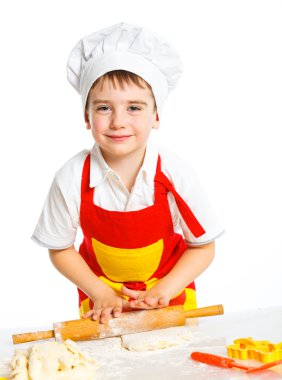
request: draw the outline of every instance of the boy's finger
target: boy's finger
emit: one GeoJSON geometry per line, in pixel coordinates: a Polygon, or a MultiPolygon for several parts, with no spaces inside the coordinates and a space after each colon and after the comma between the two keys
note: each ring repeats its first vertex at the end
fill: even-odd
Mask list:
{"type": "Polygon", "coordinates": [[[141,301],[141,300],[136,299],[138,300],[133,300],[129,301],[130,306],[134,306],[139,304],[141,301]]]}
{"type": "Polygon", "coordinates": [[[122,286],[121,289],[122,294],[123,294],[131,298],[136,299],[138,298],[139,294],[139,292],[137,291],[132,290],[127,288],[128,287],[122,286]]]}
{"type": "Polygon", "coordinates": [[[131,301],[130,304],[133,308],[148,308],[149,305],[144,302],[144,300],[134,300],[136,301],[131,301]]]}
{"type": "Polygon", "coordinates": [[[150,297],[145,297],[144,301],[147,305],[152,306],[156,305],[158,301],[157,299],[150,297]]]}
{"type": "Polygon", "coordinates": [[[101,309],[95,309],[97,310],[93,310],[93,312],[92,319],[95,320],[95,321],[100,319],[101,311],[101,309]]]}
{"type": "Polygon", "coordinates": [[[101,323],[105,323],[110,317],[113,310],[111,307],[109,307],[104,309],[103,309],[100,316],[100,321],[101,323]]]}
{"type": "Polygon", "coordinates": [[[158,302],[159,305],[166,306],[168,305],[169,301],[166,297],[163,297],[159,299],[158,302]]]}
{"type": "Polygon", "coordinates": [[[115,318],[119,316],[121,314],[122,310],[123,309],[119,306],[115,306],[117,307],[114,307],[112,313],[115,318]]]}
{"type": "Polygon", "coordinates": [[[131,308],[130,301],[129,303],[126,299],[122,299],[122,310],[127,311],[131,310],[131,308]]]}
{"type": "Polygon", "coordinates": [[[82,318],[88,318],[92,316],[94,312],[93,310],[90,310],[88,311],[82,315],[82,318]]]}

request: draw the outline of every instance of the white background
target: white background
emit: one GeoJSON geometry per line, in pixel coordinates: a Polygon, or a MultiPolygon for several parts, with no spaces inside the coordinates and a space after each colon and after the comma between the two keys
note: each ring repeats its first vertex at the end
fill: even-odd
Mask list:
{"type": "Polygon", "coordinates": [[[1,221],[0,286],[0,328],[47,325],[51,327],[52,322],[78,318],[76,289],[52,267],[46,250],[33,243],[30,238],[39,216],[55,171],[68,159],[79,151],[92,146],[92,138],[84,126],[80,99],[66,79],[66,62],[70,51],[80,38],[96,30],[122,21],[141,24],[168,38],[178,49],[183,59],[185,72],[179,85],[171,94],[164,111],[161,126],[153,138],[186,160],[197,172],[226,230],[226,234],[217,241],[217,255],[212,265],[197,281],[199,307],[223,302],[226,311],[260,308],[282,304],[281,287],[281,242],[282,186],[281,182],[282,72],[282,2],[273,0],[171,1],[157,0],[57,1],[16,1],[1,2],[0,16],[1,94],[0,130],[1,178],[0,211],[1,221]]]}

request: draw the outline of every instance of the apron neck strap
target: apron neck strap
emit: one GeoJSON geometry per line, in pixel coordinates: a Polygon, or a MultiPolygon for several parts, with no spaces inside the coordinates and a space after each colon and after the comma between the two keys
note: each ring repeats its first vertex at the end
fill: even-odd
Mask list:
{"type": "Polygon", "coordinates": [[[158,159],[155,177],[154,181],[155,185],[155,203],[160,202],[165,196],[167,199],[167,193],[170,192],[172,193],[174,197],[179,211],[187,226],[194,236],[197,238],[203,235],[205,231],[198,221],[186,202],[182,198],[177,192],[172,183],[161,170],[161,159],[159,155],[158,159]]]}

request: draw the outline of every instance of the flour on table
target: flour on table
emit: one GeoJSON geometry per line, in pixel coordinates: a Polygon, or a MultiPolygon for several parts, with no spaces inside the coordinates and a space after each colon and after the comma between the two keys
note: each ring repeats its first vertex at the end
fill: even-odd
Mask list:
{"type": "Polygon", "coordinates": [[[26,351],[17,350],[11,362],[12,370],[11,379],[16,380],[93,380],[95,372],[98,366],[95,360],[89,358],[82,353],[74,342],[70,340],[66,340],[64,343],[50,342],[36,344],[26,351]]]}
{"type": "Polygon", "coordinates": [[[165,329],[157,330],[134,334],[126,335],[122,336],[121,339],[122,347],[127,349],[131,351],[147,351],[167,348],[173,346],[175,346],[183,343],[189,339],[187,329],[184,327],[172,327],[165,329]]]}
{"type": "Polygon", "coordinates": [[[96,358],[102,354],[103,355],[108,352],[110,353],[115,352],[122,352],[123,350],[121,347],[121,338],[119,337],[112,337],[110,338],[100,339],[94,340],[82,341],[78,342],[78,344],[81,350],[86,354],[91,357],[94,353],[96,358]]]}

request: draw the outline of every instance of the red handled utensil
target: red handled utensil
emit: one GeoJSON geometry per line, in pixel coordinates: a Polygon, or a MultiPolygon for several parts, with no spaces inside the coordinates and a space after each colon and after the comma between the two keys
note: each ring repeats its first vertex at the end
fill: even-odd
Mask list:
{"type": "Polygon", "coordinates": [[[239,368],[243,370],[245,370],[249,373],[251,373],[261,371],[272,367],[277,365],[282,364],[282,360],[280,360],[268,363],[258,367],[255,367],[245,366],[238,363],[235,360],[228,358],[223,357],[216,355],[206,353],[198,352],[194,352],[191,354],[191,358],[202,363],[217,366],[223,368],[239,368]]]}
{"type": "Polygon", "coordinates": [[[264,370],[278,365],[282,364],[282,360],[276,360],[278,361],[271,362],[258,367],[252,368],[247,371],[249,373],[251,373],[264,370]]]}
{"type": "Polygon", "coordinates": [[[211,354],[199,352],[194,352],[191,354],[191,358],[202,363],[216,366],[224,368],[230,368],[234,367],[239,368],[245,370],[249,370],[250,368],[251,367],[244,366],[239,364],[235,362],[235,360],[211,354]]]}

